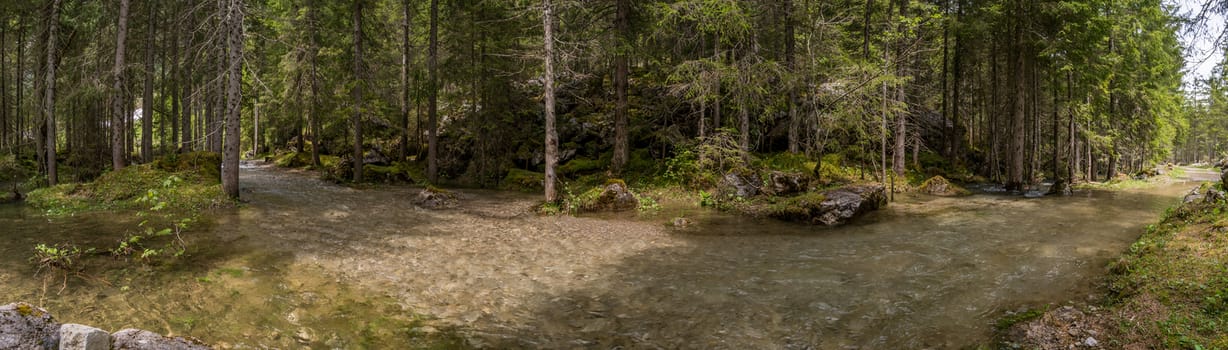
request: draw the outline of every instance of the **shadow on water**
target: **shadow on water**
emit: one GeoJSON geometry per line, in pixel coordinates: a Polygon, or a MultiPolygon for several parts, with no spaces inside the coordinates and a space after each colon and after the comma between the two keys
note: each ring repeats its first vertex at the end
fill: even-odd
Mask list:
{"type": "Polygon", "coordinates": [[[1132,243],[1167,207],[1178,202],[1176,195],[1194,185],[1178,184],[1147,192],[1091,192],[1072,197],[1025,198],[983,195],[961,198],[940,198],[906,195],[886,210],[864,217],[858,224],[832,229],[742,218],[711,212],[683,212],[699,225],[674,232],[686,244],[644,250],[616,262],[607,277],[557,295],[544,296],[525,332],[494,347],[687,348],[829,349],[858,348],[957,348],[984,343],[990,339],[994,321],[1008,310],[1087,298],[1106,274],[1106,264],[1132,243]]]}

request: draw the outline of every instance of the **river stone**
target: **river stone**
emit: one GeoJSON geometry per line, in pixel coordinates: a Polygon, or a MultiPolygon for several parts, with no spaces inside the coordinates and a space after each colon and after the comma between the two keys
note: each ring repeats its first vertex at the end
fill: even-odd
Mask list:
{"type": "Polygon", "coordinates": [[[126,329],[113,333],[111,336],[113,343],[112,349],[119,350],[129,349],[134,350],[208,350],[211,348],[194,341],[178,337],[172,338],[148,331],[136,329],[126,329]]]}
{"type": "Polygon", "coordinates": [[[778,196],[785,195],[789,195],[801,192],[806,189],[806,179],[801,173],[788,173],[777,171],[772,171],[769,176],[772,194],[778,196]]]}
{"type": "Polygon", "coordinates": [[[631,210],[637,208],[639,203],[636,197],[627,187],[623,181],[611,181],[604,186],[600,195],[583,210],[587,211],[622,211],[631,210]]]}
{"type": "Polygon", "coordinates": [[[457,196],[453,193],[445,190],[428,187],[419,192],[415,200],[415,204],[425,208],[434,209],[441,209],[456,207],[458,204],[457,196]]]}
{"type": "Polygon", "coordinates": [[[1187,204],[1195,202],[1203,199],[1204,195],[1199,192],[1199,188],[1196,187],[1184,196],[1183,200],[1183,204],[1187,204]]]}
{"type": "Polygon", "coordinates": [[[54,349],[58,348],[60,337],[59,326],[50,313],[43,309],[24,303],[14,303],[0,306],[0,349],[21,349],[25,350],[46,349],[54,349]]]}
{"type": "Polygon", "coordinates": [[[76,324],[63,324],[60,328],[60,350],[110,350],[110,334],[100,329],[84,325],[76,324]]]}
{"type": "Polygon", "coordinates": [[[814,215],[811,221],[813,223],[833,226],[845,224],[850,220],[865,213],[879,209],[887,204],[887,199],[884,186],[880,184],[872,185],[856,185],[827,191],[823,193],[825,199],[815,208],[809,209],[814,215]]]}
{"type": "Polygon", "coordinates": [[[737,173],[739,172],[730,172],[724,175],[719,185],[720,193],[725,197],[731,197],[748,198],[759,194],[761,183],[757,176],[737,173]]]}
{"type": "Polygon", "coordinates": [[[1225,200],[1226,196],[1224,191],[1217,190],[1212,188],[1207,190],[1205,194],[1203,199],[1205,203],[1216,203],[1225,200]]]}

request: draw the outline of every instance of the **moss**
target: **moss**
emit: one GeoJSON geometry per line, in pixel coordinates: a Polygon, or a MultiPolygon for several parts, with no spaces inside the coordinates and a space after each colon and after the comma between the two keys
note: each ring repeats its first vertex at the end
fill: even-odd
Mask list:
{"type": "Polygon", "coordinates": [[[27,317],[32,316],[40,316],[36,314],[37,310],[36,310],[31,306],[27,304],[23,303],[19,303],[16,307],[16,311],[22,316],[27,317]]]}
{"type": "Polygon", "coordinates": [[[602,170],[608,167],[608,161],[597,160],[581,157],[577,157],[560,166],[558,170],[560,175],[566,176],[570,176],[594,172],[602,170]]]}
{"type": "MultiPolygon", "coordinates": [[[[1199,201],[1168,210],[1157,224],[1149,225],[1146,230],[1110,268],[1107,303],[1088,317],[1111,327],[1111,333],[1105,336],[1127,347],[1150,348],[1228,348],[1228,329],[1221,326],[1228,323],[1228,256],[1228,235],[1216,228],[1228,215],[1228,203],[1206,203],[1199,201]]],[[[1013,320],[1003,320],[998,323],[1018,323],[1013,320]]]]}
{"type": "Polygon", "coordinates": [[[811,160],[803,154],[798,154],[786,152],[766,155],[762,155],[756,163],[757,167],[770,171],[777,171],[809,174],[813,173],[816,162],[811,160]]]}
{"type": "Polygon", "coordinates": [[[814,192],[807,192],[797,196],[784,198],[779,198],[775,199],[765,206],[761,214],[770,217],[782,220],[793,221],[809,221],[813,216],[813,209],[818,208],[822,202],[826,199],[822,193],[814,192]]]}
{"type": "Polygon", "coordinates": [[[32,191],[27,195],[27,202],[34,207],[46,210],[50,215],[70,215],[77,212],[97,210],[132,209],[147,207],[151,204],[140,202],[150,190],[159,190],[159,200],[165,203],[165,209],[195,211],[223,205],[228,202],[221,193],[219,174],[220,160],[215,153],[198,152],[188,154],[168,156],[149,164],[130,166],[120,170],[105,173],[93,182],[77,184],[64,184],[32,191]]]}
{"type": "Polygon", "coordinates": [[[918,188],[920,192],[934,195],[945,196],[962,196],[969,195],[972,193],[964,188],[951,182],[945,178],[939,175],[937,175],[923,181],[918,188]]]}
{"type": "Polygon", "coordinates": [[[499,189],[507,190],[529,192],[535,192],[543,189],[544,179],[544,174],[521,169],[514,168],[509,170],[507,174],[500,183],[499,189]]]}
{"type": "Polygon", "coordinates": [[[1044,315],[1044,314],[1052,308],[1047,305],[1045,307],[1028,309],[1022,312],[1011,313],[997,320],[995,324],[997,330],[1002,331],[1010,328],[1015,325],[1037,319],[1044,315]]]}

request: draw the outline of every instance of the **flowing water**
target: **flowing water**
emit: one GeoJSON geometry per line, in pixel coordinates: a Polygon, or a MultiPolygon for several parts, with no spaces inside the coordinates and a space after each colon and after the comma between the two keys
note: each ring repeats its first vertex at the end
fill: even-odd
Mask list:
{"type": "Polygon", "coordinates": [[[656,215],[608,215],[593,217],[538,217],[528,213],[537,196],[485,191],[462,191],[459,209],[432,211],[411,204],[416,189],[392,186],[352,189],[321,182],[308,175],[261,167],[246,167],[242,172],[243,207],[218,213],[189,233],[190,255],[170,265],[123,264],[102,256],[89,258],[88,277],[38,278],[28,260],[34,244],[58,239],[101,248],[112,244],[137,223],[127,215],[91,215],[49,219],[18,205],[0,206],[0,233],[8,243],[0,247],[0,300],[39,302],[64,322],[88,323],[113,330],[135,327],[198,338],[224,348],[398,348],[410,345],[464,340],[469,346],[500,348],[721,348],[736,349],[955,348],[988,342],[995,321],[1009,310],[1088,298],[1106,273],[1105,266],[1194,184],[1181,183],[1134,191],[1080,193],[1076,196],[1027,199],[1015,196],[977,195],[960,199],[902,195],[888,209],[869,215],[854,225],[833,229],[742,218],[712,211],[668,207],[656,215]],[[698,222],[681,230],[663,224],[679,214],[698,222]]]}

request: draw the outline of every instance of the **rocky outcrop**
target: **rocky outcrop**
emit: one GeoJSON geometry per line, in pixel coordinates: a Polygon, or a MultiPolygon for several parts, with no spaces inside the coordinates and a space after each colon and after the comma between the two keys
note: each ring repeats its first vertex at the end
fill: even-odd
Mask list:
{"type": "Polygon", "coordinates": [[[56,349],[67,350],[137,350],[207,350],[211,348],[198,341],[182,338],[172,338],[148,331],[133,329],[126,329],[110,334],[103,330],[85,325],[57,323],[52,315],[44,309],[24,303],[14,303],[0,306],[0,349],[31,350],[56,349]]]}
{"type": "Polygon", "coordinates": [[[807,184],[807,178],[803,175],[799,173],[788,173],[777,171],[772,171],[769,176],[770,193],[777,196],[792,195],[806,190],[807,184]]]}
{"type": "Polygon", "coordinates": [[[57,349],[60,341],[59,325],[54,319],[50,313],[43,309],[24,303],[14,303],[0,306],[0,349],[57,349]]]}
{"type": "Polygon", "coordinates": [[[887,198],[884,187],[878,184],[847,187],[824,192],[825,199],[820,205],[820,214],[815,216],[811,221],[830,226],[846,224],[849,220],[865,213],[879,209],[887,204],[887,198]]]}
{"type": "Polygon", "coordinates": [[[719,184],[719,194],[725,198],[733,197],[744,198],[749,198],[758,195],[760,192],[761,182],[758,177],[752,174],[744,174],[736,171],[727,173],[723,176],[719,184]]]}

